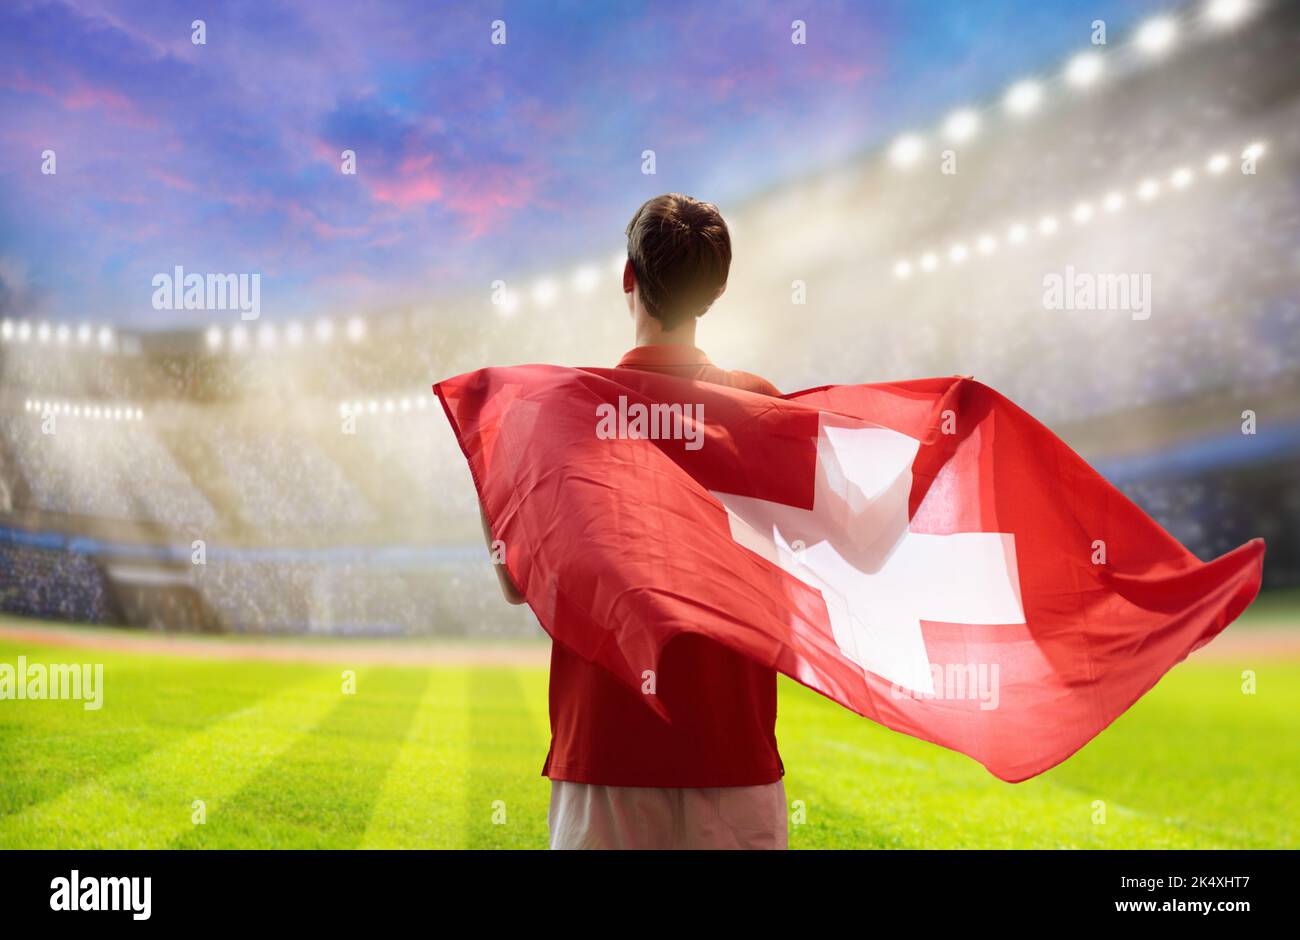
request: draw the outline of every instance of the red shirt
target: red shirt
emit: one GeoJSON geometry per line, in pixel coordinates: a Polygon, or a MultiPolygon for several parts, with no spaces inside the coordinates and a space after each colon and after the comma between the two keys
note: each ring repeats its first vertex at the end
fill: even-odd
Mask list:
{"type": "MultiPolygon", "coordinates": [[[[674,720],[670,726],[642,702],[642,693],[620,683],[607,671],[553,642],[549,698],[552,743],[542,774],[552,779],[613,786],[686,787],[751,786],[775,782],[784,775],[775,737],[776,703],[776,673],[707,638],[685,633],[673,639],[663,650],[656,679],[656,691],[674,720]]],[[[617,366],[674,375],[775,396],[781,393],[760,376],[719,369],[697,347],[677,345],[637,347],[625,355],[617,366]]]]}

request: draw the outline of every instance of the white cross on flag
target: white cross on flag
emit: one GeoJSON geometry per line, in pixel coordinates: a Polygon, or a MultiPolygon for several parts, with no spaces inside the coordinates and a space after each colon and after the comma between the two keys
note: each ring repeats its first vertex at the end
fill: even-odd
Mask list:
{"type": "Polygon", "coordinates": [[[470,373],[435,385],[472,471],[485,512],[507,547],[507,569],[551,637],[635,689],[671,638],[685,631],[707,637],[891,728],[967,753],[1005,781],[1024,780],[1062,761],[1101,731],[1189,653],[1209,641],[1245,609],[1259,589],[1264,543],[1256,539],[1208,563],[1196,558],[1033,418],[985,385],[959,378],[816,389],[775,399],[722,386],[640,371],[527,366],[470,373]],[[593,433],[599,408],[638,406],[665,417],[644,432],[611,441],[593,433]],[[672,414],[695,415],[688,435],[663,433],[672,414]]]}

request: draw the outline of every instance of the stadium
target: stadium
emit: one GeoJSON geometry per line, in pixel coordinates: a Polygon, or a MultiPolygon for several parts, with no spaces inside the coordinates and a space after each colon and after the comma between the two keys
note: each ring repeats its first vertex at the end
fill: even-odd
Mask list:
{"type": "MultiPolygon", "coordinates": [[[[0,709],[0,847],[544,847],[547,639],[528,609],[503,604],[484,548],[474,483],[430,384],[490,364],[612,365],[629,345],[618,276],[625,258],[619,220],[611,222],[607,249],[542,269],[508,270],[498,286],[450,290],[375,309],[248,321],[217,313],[174,329],[139,328],[64,311],[47,319],[11,314],[0,323],[0,657],[106,663],[106,701],[123,701],[88,732],[80,706],[0,709]],[[369,694],[339,701],[341,669],[369,694]],[[511,823],[493,821],[499,800],[511,823]]],[[[1204,561],[1258,536],[1268,543],[1263,595],[1244,619],[1178,669],[1101,738],[1042,779],[1010,789],[962,757],[873,726],[783,679],[779,732],[791,769],[788,790],[809,805],[808,824],[792,828],[791,847],[1296,847],[1294,777],[1300,766],[1300,77],[1300,7],[1286,2],[1187,4],[1011,86],[1005,98],[958,102],[846,161],[790,176],[724,209],[736,248],[728,292],[702,325],[703,345],[786,389],[971,374],[1035,415],[1204,561]],[[1043,275],[1066,270],[1147,275],[1144,309],[1047,309],[1043,275]],[[1258,672],[1265,695],[1241,695],[1242,671],[1258,672]],[[1107,826],[1091,818],[1099,799],[1113,807],[1107,826]],[[884,795],[902,790],[914,799],[886,810],[884,795]]]]}

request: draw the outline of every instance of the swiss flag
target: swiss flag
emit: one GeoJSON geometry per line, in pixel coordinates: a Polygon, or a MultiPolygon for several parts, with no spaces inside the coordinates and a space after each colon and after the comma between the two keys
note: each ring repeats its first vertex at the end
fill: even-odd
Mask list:
{"type": "Polygon", "coordinates": [[[434,385],[467,459],[493,533],[504,542],[508,570],[549,635],[639,690],[666,642],[682,630],[705,635],[886,726],[965,753],[1006,781],[1021,781],[1058,764],[1105,728],[1175,665],[1226,627],[1256,597],[1265,545],[1258,539],[1203,564],[1035,419],[990,388],[961,377],[819,388],[775,398],[646,371],[525,366],[479,370],[434,385]]]}

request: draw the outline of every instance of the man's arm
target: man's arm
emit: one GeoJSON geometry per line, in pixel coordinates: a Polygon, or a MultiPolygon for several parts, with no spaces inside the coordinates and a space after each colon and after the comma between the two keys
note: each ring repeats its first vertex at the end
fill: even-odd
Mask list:
{"type": "MultiPolygon", "coordinates": [[[[494,560],[493,565],[496,572],[503,595],[508,602],[513,605],[519,605],[525,603],[525,599],[513,582],[503,560],[500,564],[494,560]]],[[[480,514],[484,536],[489,549],[490,555],[493,551],[493,536],[485,513],[480,503],[480,514]]]]}

